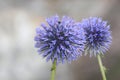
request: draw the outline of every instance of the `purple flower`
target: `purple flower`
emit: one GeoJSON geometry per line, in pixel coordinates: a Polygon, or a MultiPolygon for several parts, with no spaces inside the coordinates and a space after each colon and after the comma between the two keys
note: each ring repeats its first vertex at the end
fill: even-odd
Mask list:
{"type": "Polygon", "coordinates": [[[81,27],[84,27],[84,29],[86,37],[86,43],[85,52],[85,56],[88,52],[89,53],[91,57],[93,55],[96,56],[98,54],[104,54],[108,49],[109,48],[112,41],[111,33],[110,29],[110,25],[107,25],[107,21],[102,21],[102,19],[97,17],[91,17],[87,19],[83,19],[81,23],[81,27]]]}
{"type": "Polygon", "coordinates": [[[42,28],[40,27],[39,26],[36,30],[35,42],[36,41],[35,47],[38,48],[38,53],[39,53],[44,57],[45,57],[47,61],[51,60],[52,62],[56,59],[58,63],[66,61],[70,62],[77,59],[77,57],[81,55],[84,50],[84,45],[85,41],[84,30],[82,28],[78,27],[79,25],[75,21],[68,17],[64,16],[63,16],[61,20],[60,20],[59,16],[55,16],[51,17],[47,19],[46,20],[46,21],[48,25],[44,24],[41,24],[42,28]]]}

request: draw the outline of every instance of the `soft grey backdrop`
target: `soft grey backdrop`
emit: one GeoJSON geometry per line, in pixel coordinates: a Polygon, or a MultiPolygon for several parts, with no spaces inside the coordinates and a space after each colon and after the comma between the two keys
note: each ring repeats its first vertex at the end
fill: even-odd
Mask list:
{"type": "MultiPolygon", "coordinates": [[[[47,62],[39,55],[38,55],[37,51],[34,47],[34,43],[35,29],[37,25],[38,27],[40,23],[44,21],[45,18],[57,14],[61,16],[66,15],[73,17],[77,21],[81,21],[82,18],[86,18],[92,16],[98,16],[103,17],[104,20],[108,20],[108,23],[111,24],[112,35],[113,37],[113,42],[110,49],[104,57],[103,60],[104,65],[107,67],[107,76],[108,80],[119,80],[120,78],[120,47],[120,16],[120,0],[0,0],[0,80],[49,80],[50,78],[50,74],[51,62],[47,62]]],[[[77,61],[75,61],[70,64],[66,63],[67,64],[59,64],[57,67],[57,75],[56,80],[102,80],[97,60],[95,57],[89,58],[89,56],[82,56],[84,57],[80,57],[77,61]]]]}

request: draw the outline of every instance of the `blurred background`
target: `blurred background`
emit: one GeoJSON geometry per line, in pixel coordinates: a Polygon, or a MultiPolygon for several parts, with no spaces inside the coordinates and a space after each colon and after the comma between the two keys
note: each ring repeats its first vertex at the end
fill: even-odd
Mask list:
{"type": "MultiPolygon", "coordinates": [[[[0,80],[50,80],[50,74],[51,62],[47,62],[39,55],[38,55],[37,51],[34,47],[34,44],[35,28],[40,25],[40,23],[44,21],[45,18],[58,14],[60,16],[67,15],[73,17],[77,21],[81,21],[82,18],[86,18],[92,16],[98,16],[103,18],[103,20],[107,20],[108,22],[111,26],[113,41],[111,47],[108,52],[107,52],[103,58],[103,63],[107,68],[107,76],[108,80],[120,80],[120,0],[0,0],[0,80]]],[[[70,64],[67,63],[63,65],[64,64],[58,64],[57,69],[56,80],[102,80],[102,79],[98,64],[97,59],[94,57],[89,58],[89,56],[84,56],[79,58],[79,60],[75,61],[70,64]]]]}

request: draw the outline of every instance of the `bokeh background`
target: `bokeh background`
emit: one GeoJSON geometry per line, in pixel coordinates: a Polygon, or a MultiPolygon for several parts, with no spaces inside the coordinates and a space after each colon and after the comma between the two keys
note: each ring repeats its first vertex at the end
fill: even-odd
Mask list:
{"type": "MultiPolygon", "coordinates": [[[[39,55],[38,55],[37,51],[34,47],[34,44],[35,28],[40,25],[40,23],[44,21],[45,18],[58,14],[60,16],[66,15],[70,16],[80,22],[82,18],[86,18],[92,16],[98,16],[103,18],[103,19],[108,21],[108,22],[111,26],[113,41],[111,47],[108,52],[107,52],[103,58],[103,62],[104,64],[107,68],[107,76],[108,80],[120,80],[120,0],[0,0],[0,80],[50,80],[50,74],[51,62],[47,62],[39,55]]],[[[57,69],[56,80],[102,80],[101,75],[97,61],[98,60],[94,57],[89,58],[89,56],[82,56],[84,57],[80,57],[77,61],[75,61],[70,64],[66,63],[67,64],[58,64],[57,69]]]]}

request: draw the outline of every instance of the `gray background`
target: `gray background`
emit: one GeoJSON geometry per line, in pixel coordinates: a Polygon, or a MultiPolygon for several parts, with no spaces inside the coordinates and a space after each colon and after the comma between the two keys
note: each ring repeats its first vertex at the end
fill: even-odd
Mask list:
{"type": "MultiPolygon", "coordinates": [[[[86,18],[92,16],[98,16],[103,17],[104,20],[108,20],[108,22],[111,26],[113,41],[111,47],[108,52],[107,52],[103,58],[103,62],[104,64],[107,68],[107,76],[108,80],[120,80],[120,49],[120,0],[0,0],[0,80],[50,80],[50,74],[51,62],[47,62],[39,55],[38,55],[37,51],[34,47],[34,43],[35,29],[41,22],[43,22],[46,17],[49,17],[57,14],[61,16],[65,15],[72,16],[77,21],[81,21],[82,18],[86,18]]],[[[97,61],[98,60],[94,57],[89,58],[89,56],[82,56],[84,57],[80,57],[77,61],[74,61],[70,64],[67,63],[63,64],[59,64],[57,67],[57,71],[56,80],[102,80],[99,68],[97,61]]]]}

